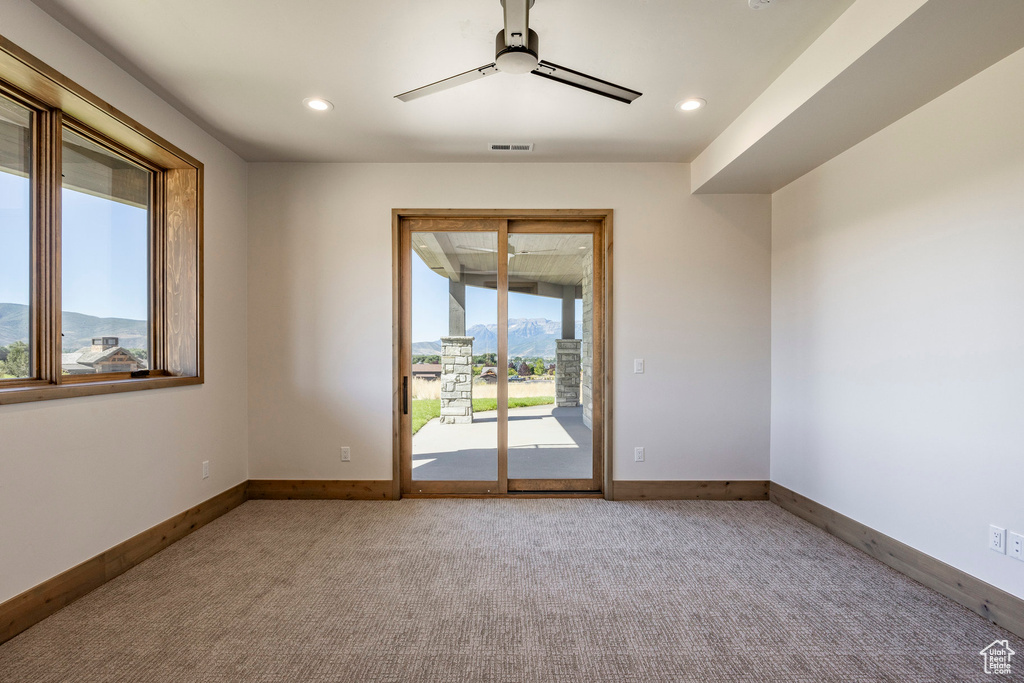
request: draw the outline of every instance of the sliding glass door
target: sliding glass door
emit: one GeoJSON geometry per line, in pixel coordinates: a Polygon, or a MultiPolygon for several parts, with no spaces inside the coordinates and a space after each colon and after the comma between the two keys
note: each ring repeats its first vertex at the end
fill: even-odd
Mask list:
{"type": "MultiPolygon", "coordinates": [[[[498,425],[496,384],[481,385],[478,379],[481,359],[496,357],[498,318],[498,233],[494,231],[466,231],[410,231],[411,288],[410,293],[411,329],[409,385],[412,439],[411,480],[421,489],[430,482],[463,482],[466,491],[498,490],[498,425]]],[[[446,484],[444,490],[459,490],[458,486],[446,484]]]]}
{"type": "Polygon", "coordinates": [[[402,218],[398,223],[400,312],[398,441],[402,494],[500,494],[535,491],[600,491],[602,482],[603,302],[602,220],[423,216],[402,218]]]}
{"type": "Polygon", "coordinates": [[[508,393],[508,472],[510,490],[587,489],[594,477],[594,444],[591,418],[584,409],[585,386],[589,392],[593,365],[593,346],[587,339],[592,331],[593,234],[514,232],[514,222],[508,236],[508,393]]]}

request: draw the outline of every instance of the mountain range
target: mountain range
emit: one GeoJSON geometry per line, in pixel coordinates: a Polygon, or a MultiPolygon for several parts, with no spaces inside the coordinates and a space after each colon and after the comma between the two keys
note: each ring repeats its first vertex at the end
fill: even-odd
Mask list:
{"type": "MultiPolygon", "coordinates": [[[[553,360],[555,358],[556,340],[561,338],[561,322],[540,318],[517,318],[508,320],[509,356],[540,357],[553,360]]],[[[474,337],[473,354],[497,353],[497,324],[485,325],[478,324],[467,329],[466,335],[474,337]]],[[[441,342],[435,341],[413,342],[412,347],[412,355],[432,355],[441,353],[441,342]]],[[[576,321],[576,338],[582,338],[582,321],[576,321]]]]}
{"type": "MultiPolygon", "coordinates": [[[[146,348],[148,321],[118,318],[102,318],[64,310],[62,316],[64,338],[62,346],[65,351],[76,350],[89,345],[94,337],[109,336],[119,337],[120,345],[129,348],[146,348]]],[[[517,318],[509,320],[509,356],[555,358],[555,340],[561,337],[561,322],[540,318],[517,318]]],[[[22,304],[0,303],[0,346],[6,346],[17,341],[27,341],[29,308],[22,304]]],[[[474,337],[474,354],[497,353],[497,323],[489,325],[474,325],[467,330],[467,336],[474,337]]],[[[440,354],[442,344],[438,340],[412,343],[412,354],[417,355],[440,354]]],[[[582,337],[582,321],[576,321],[576,338],[582,337]]]]}
{"type": "MultiPolygon", "coordinates": [[[[64,310],[62,314],[62,324],[64,336],[62,346],[65,351],[73,351],[89,345],[94,337],[109,336],[118,337],[120,345],[127,348],[146,348],[148,344],[148,321],[117,318],[102,318],[64,310]]],[[[17,341],[27,342],[29,307],[22,304],[0,303],[0,346],[6,346],[17,341]]]]}

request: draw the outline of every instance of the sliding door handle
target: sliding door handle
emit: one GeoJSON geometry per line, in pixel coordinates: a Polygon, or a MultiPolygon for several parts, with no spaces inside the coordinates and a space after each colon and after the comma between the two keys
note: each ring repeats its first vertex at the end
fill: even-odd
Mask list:
{"type": "Polygon", "coordinates": [[[409,414],[409,397],[408,376],[403,376],[403,394],[402,398],[403,412],[404,416],[409,414]]]}

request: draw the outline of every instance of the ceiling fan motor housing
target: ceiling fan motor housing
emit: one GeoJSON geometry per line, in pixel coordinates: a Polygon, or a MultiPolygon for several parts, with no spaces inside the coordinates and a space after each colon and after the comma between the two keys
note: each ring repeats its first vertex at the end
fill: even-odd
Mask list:
{"type": "Polygon", "coordinates": [[[528,33],[527,46],[516,46],[508,47],[505,43],[505,31],[499,31],[496,36],[496,49],[495,62],[499,70],[506,73],[526,73],[534,70],[539,62],[538,54],[539,50],[539,38],[537,33],[531,29],[528,33]]]}

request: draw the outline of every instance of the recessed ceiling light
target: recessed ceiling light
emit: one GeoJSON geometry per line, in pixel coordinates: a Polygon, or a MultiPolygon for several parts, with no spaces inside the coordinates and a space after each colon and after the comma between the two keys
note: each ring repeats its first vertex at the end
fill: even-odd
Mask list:
{"type": "Polygon", "coordinates": [[[676,109],[680,111],[693,111],[701,108],[706,105],[706,100],[699,98],[691,98],[681,101],[676,104],[676,109]]]}
{"type": "Polygon", "coordinates": [[[303,100],[303,104],[309,108],[318,111],[327,111],[332,110],[335,106],[329,101],[321,98],[317,98],[307,98],[303,100]]]}

